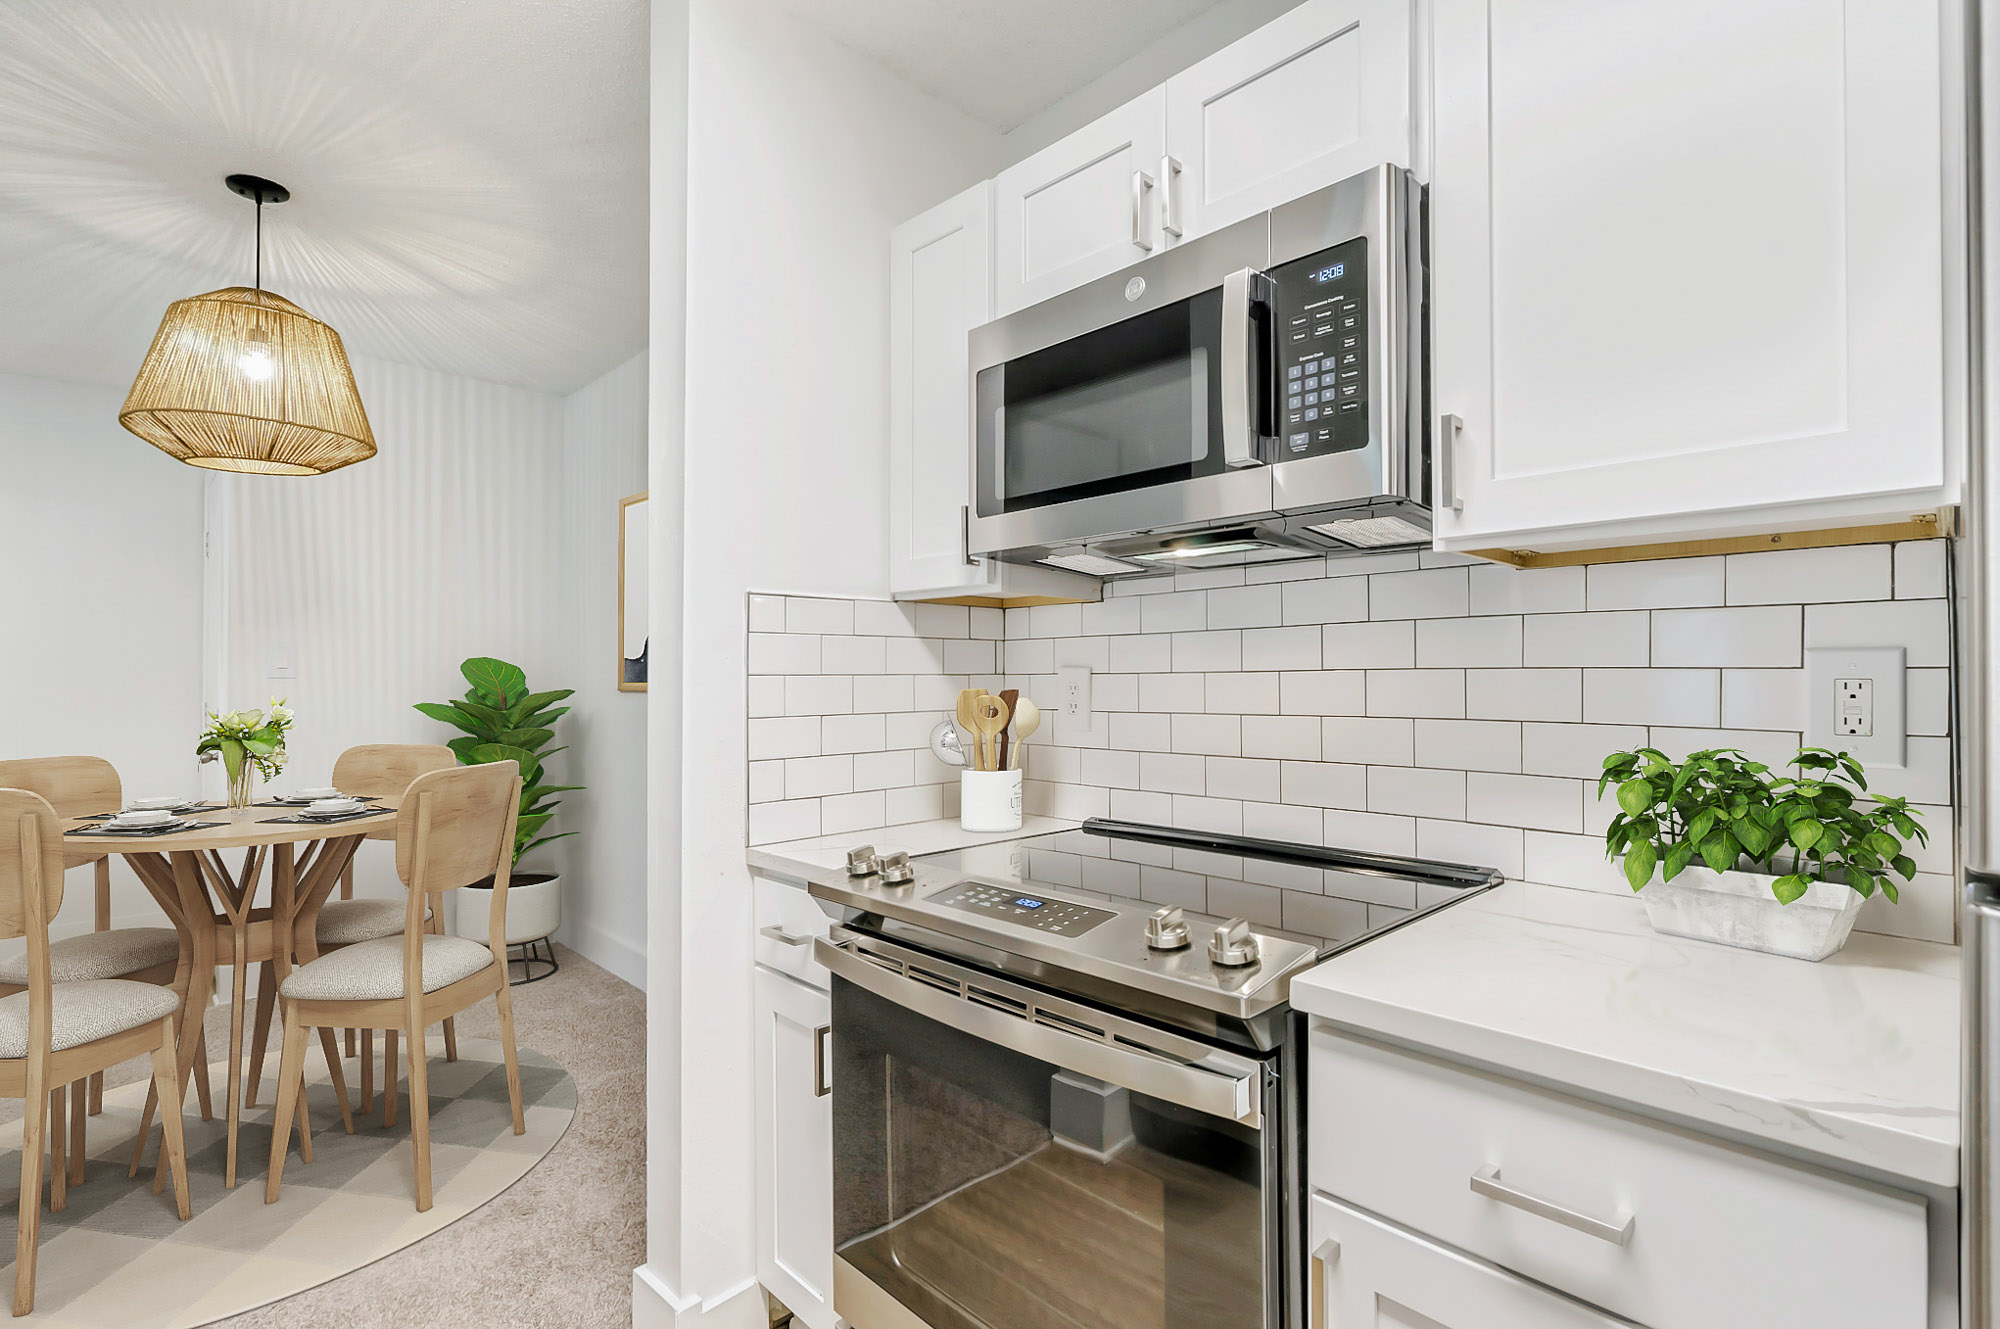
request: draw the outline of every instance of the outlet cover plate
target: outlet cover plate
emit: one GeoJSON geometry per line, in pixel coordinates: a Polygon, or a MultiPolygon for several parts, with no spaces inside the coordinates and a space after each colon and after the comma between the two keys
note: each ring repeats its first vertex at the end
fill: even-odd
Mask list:
{"type": "Polygon", "coordinates": [[[1868,769],[1906,766],[1905,648],[1901,647],[1815,647],[1805,651],[1806,712],[1805,745],[1849,752],[1868,769]],[[1865,736],[1842,735],[1838,731],[1839,699],[1837,680],[1864,679],[1872,682],[1873,734],[1865,736]]]}

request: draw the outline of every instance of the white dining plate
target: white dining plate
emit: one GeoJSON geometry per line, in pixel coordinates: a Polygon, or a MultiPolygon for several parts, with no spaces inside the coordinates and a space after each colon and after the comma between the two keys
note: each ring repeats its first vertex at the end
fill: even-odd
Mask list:
{"type": "Polygon", "coordinates": [[[190,806],[193,800],[180,797],[147,797],[130,799],[126,811],[151,811],[156,810],[177,811],[190,806]]]}

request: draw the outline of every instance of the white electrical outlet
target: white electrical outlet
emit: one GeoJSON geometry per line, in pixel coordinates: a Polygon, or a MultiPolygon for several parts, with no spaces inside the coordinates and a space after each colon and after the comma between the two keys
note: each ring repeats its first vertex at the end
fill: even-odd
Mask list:
{"type": "Polygon", "coordinates": [[[1058,741],[1080,741],[1090,736],[1094,723],[1091,689],[1092,670],[1088,667],[1079,665],[1058,667],[1058,692],[1055,722],[1055,736],[1058,741]]]}
{"type": "Polygon", "coordinates": [[[1810,648],[1806,653],[1807,708],[1804,744],[1847,751],[1868,767],[1900,767],[1906,765],[1905,652],[1901,647],[1810,648]]]}

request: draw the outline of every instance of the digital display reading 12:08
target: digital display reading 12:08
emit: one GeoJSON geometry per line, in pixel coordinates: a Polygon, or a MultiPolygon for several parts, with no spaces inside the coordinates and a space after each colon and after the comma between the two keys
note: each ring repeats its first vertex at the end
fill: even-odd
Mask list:
{"type": "Polygon", "coordinates": [[[1324,283],[1337,280],[1344,276],[1345,262],[1330,265],[1310,275],[1310,280],[1316,283],[1324,283]]]}

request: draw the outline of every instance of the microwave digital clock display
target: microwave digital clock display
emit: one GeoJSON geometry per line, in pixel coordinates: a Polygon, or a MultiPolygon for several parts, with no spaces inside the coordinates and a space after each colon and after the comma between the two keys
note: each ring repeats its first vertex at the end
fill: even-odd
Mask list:
{"type": "Polygon", "coordinates": [[[1309,275],[1309,280],[1317,284],[1323,284],[1341,279],[1345,273],[1345,262],[1328,265],[1309,275]]]}

